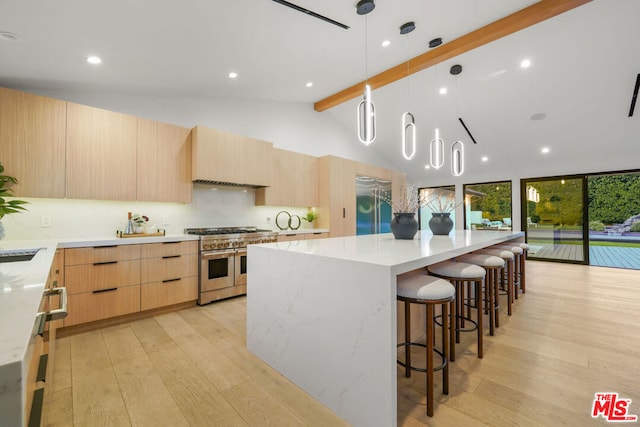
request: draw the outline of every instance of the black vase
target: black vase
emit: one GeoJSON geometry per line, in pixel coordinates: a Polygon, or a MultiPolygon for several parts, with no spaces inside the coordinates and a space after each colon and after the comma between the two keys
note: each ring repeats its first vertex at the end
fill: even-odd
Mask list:
{"type": "Polygon", "coordinates": [[[394,213],[394,216],[391,222],[391,229],[392,233],[396,239],[405,239],[409,240],[413,239],[418,229],[418,223],[415,217],[415,213],[394,213]]]}
{"type": "Polygon", "coordinates": [[[432,213],[432,217],[429,222],[429,227],[434,235],[448,235],[453,227],[453,222],[450,217],[450,213],[432,213]]]}

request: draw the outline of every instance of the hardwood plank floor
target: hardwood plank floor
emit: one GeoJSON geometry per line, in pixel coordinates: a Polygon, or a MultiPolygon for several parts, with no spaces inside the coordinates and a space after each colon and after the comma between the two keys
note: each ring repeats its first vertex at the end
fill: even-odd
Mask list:
{"type": "MultiPolygon", "coordinates": [[[[506,304],[502,304],[501,323],[494,337],[485,336],[485,357],[477,360],[473,333],[463,334],[455,362],[450,365],[450,393],[446,396],[441,393],[441,376],[436,373],[435,416],[429,419],[425,414],[424,374],[415,373],[408,379],[398,369],[398,424],[404,426],[583,426],[608,424],[603,418],[593,419],[590,415],[595,392],[618,392],[621,398],[632,399],[629,412],[640,416],[640,329],[637,324],[640,307],[640,271],[528,261],[527,266],[527,292],[515,302],[513,316],[506,316],[506,304]]],[[[246,299],[242,297],[57,339],[53,380],[44,410],[45,426],[116,426],[268,426],[338,426],[346,423],[246,350],[245,339],[246,299]]]]}

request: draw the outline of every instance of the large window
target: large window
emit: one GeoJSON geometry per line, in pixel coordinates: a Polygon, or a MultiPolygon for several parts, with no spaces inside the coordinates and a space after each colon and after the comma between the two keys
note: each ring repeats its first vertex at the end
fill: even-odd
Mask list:
{"type": "Polygon", "coordinates": [[[465,217],[465,228],[472,230],[512,230],[512,204],[511,200],[512,188],[510,181],[496,182],[464,185],[465,217]]]}

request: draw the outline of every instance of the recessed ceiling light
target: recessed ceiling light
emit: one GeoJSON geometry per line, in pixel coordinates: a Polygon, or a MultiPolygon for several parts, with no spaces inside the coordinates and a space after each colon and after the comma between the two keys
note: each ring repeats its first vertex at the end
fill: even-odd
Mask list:
{"type": "Polygon", "coordinates": [[[238,77],[238,74],[235,72],[230,72],[228,75],[229,78],[234,79],[238,77]]]}
{"type": "Polygon", "coordinates": [[[425,169],[430,169],[431,168],[430,165],[426,164],[428,165],[425,165],[425,169]]]}
{"type": "Polygon", "coordinates": [[[390,40],[384,40],[382,43],[382,47],[386,47],[390,46],[391,43],[390,40]]]}
{"type": "Polygon", "coordinates": [[[486,162],[488,161],[488,157],[487,156],[483,156],[481,159],[482,162],[486,162]]]}
{"type": "Polygon", "coordinates": [[[549,147],[543,147],[541,150],[542,153],[545,154],[549,153],[550,151],[549,147]]]}
{"type": "Polygon", "coordinates": [[[522,68],[527,68],[531,65],[531,61],[529,59],[525,59],[521,61],[520,66],[522,68]]]}
{"type": "Polygon", "coordinates": [[[9,32],[1,31],[0,32],[0,40],[15,41],[16,41],[20,38],[19,37],[17,34],[9,32]]]}
{"type": "Polygon", "coordinates": [[[439,93],[442,95],[445,95],[447,92],[448,91],[446,87],[442,87],[439,89],[439,93]]]}
{"type": "Polygon", "coordinates": [[[97,65],[102,63],[102,59],[99,57],[94,55],[90,55],[85,58],[88,63],[93,65],[97,65]]]}
{"type": "Polygon", "coordinates": [[[306,85],[307,88],[309,88],[313,86],[313,82],[307,82],[306,85]]]}

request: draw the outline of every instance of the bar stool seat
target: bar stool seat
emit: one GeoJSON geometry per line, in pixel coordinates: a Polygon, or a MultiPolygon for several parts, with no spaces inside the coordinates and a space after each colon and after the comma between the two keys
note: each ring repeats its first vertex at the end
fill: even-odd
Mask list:
{"type": "Polygon", "coordinates": [[[515,269],[514,263],[516,257],[512,250],[497,248],[495,249],[483,249],[477,252],[480,253],[500,257],[505,261],[505,267],[502,271],[501,278],[501,285],[506,283],[506,288],[508,315],[512,315],[512,306],[514,295],[514,281],[515,269]]]}
{"type": "Polygon", "coordinates": [[[485,278],[486,272],[484,269],[476,265],[461,262],[449,261],[444,261],[427,267],[428,272],[437,277],[448,280],[455,287],[456,297],[456,315],[452,311],[451,331],[455,332],[455,339],[451,341],[450,360],[455,362],[455,343],[460,343],[460,332],[468,332],[477,331],[477,358],[483,358],[483,341],[482,288],[482,282],[485,278]],[[473,283],[475,286],[475,292],[474,296],[477,313],[476,319],[471,319],[470,311],[470,307],[467,305],[467,316],[464,316],[465,292],[464,283],[473,283]],[[473,326],[469,328],[465,328],[465,321],[469,321],[473,326]]]}
{"type": "Polygon", "coordinates": [[[426,379],[427,415],[431,417],[434,411],[434,398],[433,394],[434,372],[442,369],[443,379],[443,394],[448,394],[449,371],[448,362],[450,347],[449,334],[453,339],[453,333],[448,329],[447,321],[449,308],[455,317],[455,289],[448,281],[423,274],[408,274],[397,277],[397,299],[404,302],[405,326],[405,340],[397,346],[405,348],[405,362],[397,361],[399,365],[405,367],[405,376],[409,379],[412,370],[426,372],[426,379]],[[426,306],[426,344],[411,342],[410,318],[410,304],[421,304],[426,306]],[[440,350],[434,348],[434,308],[437,304],[442,306],[442,341],[440,350]],[[411,366],[411,346],[417,346],[426,348],[426,365],[424,369],[411,366]],[[442,362],[439,366],[434,366],[434,352],[441,356],[442,362]]]}
{"type": "Polygon", "coordinates": [[[493,337],[495,328],[499,327],[499,310],[498,277],[499,279],[498,271],[505,267],[505,262],[502,258],[490,255],[486,255],[477,253],[472,253],[456,257],[457,261],[474,264],[483,268],[486,270],[485,285],[485,302],[486,300],[485,310],[489,316],[489,333],[493,337]]]}

